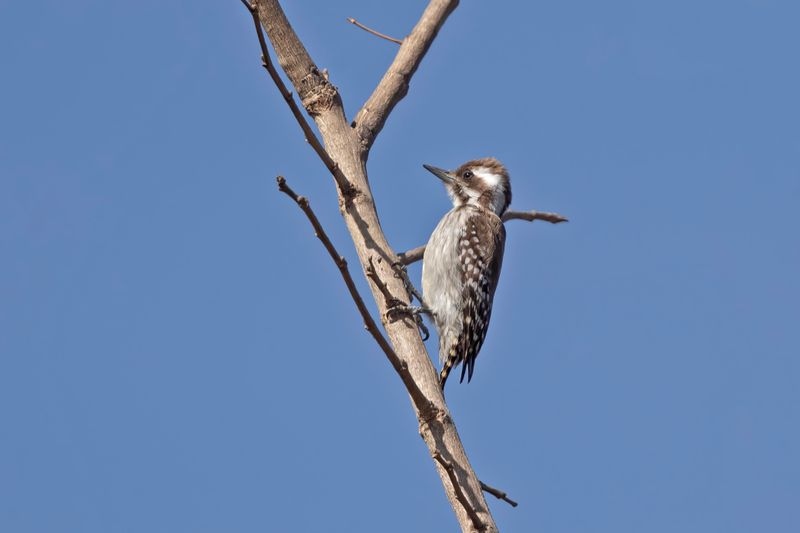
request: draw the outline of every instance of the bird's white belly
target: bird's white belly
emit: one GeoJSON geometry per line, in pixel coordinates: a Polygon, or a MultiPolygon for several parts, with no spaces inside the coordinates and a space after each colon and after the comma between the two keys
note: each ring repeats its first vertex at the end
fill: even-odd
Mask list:
{"type": "MultiPolygon", "coordinates": [[[[461,332],[460,318],[463,304],[463,287],[462,274],[459,264],[459,241],[462,237],[460,229],[465,227],[464,220],[468,215],[467,210],[459,209],[449,212],[442,218],[429,239],[423,259],[422,279],[423,297],[427,306],[433,312],[441,343],[458,337],[461,332]]],[[[440,359],[446,354],[440,351],[440,359]]]]}

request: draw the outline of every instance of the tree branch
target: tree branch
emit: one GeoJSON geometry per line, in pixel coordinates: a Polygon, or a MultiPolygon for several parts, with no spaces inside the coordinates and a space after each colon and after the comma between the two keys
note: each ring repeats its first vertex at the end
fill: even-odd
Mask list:
{"type": "MultiPolygon", "coordinates": [[[[252,0],[263,28],[273,47],[279,63],[297,92],[301,102],[317,126],[326,151],[353,188],[354,194],[349,198],[338,188],[340,210],[352,238],[362,269],[365,273],[374,258],[374,273],[390,293],[407,305],[411,301],[402,280],[395,274],[396,254],[389,244],[383,232],[367,178],[366,161],[374,133],[366,144],[347,121],[339,92],[319,70],[287,20],[278,0],[252,0]]],[[[440,462],[434,461],[445,492],[463,531],[477,531],[467,509],[472,509],[488,532],[496,532],[497,528],[443,397],[436,371],[415,325],[409,321],[389,321],[386,316],[387,302],[373,280],[368,277],[368,282],[393,352],[386,353],[406,386],[419,423],[419,432],[432,456],[437,453],[447,458],[457,475],[458,487],[453,486],[449,472],[440,462]],[[466,508],[461,501],[467,500],[470,505],[466,508]]],[[[406,88],[410,77],[443,21],[458,2],[452,0],[432,0],[411,35],[406,38],[395,61],[406,65],[406,69],[384,78],[382,91],[377,90],[379,115],[374,115],[367,110],[366,119],[380,115],[380,126],[401,96],[391,78],[400,75],[406,88]],[[387,105],[381,103],[386,97],[392,102],[387,105]],[[406,58],[410,55],[417,55],[410,61],[406,58]]]]}
{"type": "Polygon", "coordinates": [[[531,222],[537,220],[545,221],[554,224],[565,222],[568,222],[568,218],[560,214],[548,212],[541,212],[533,210],[529,211],[506,211],[501,219],[505,222],[511,220],[523,220],[531,222]]]}
{"type": "Polygon", "coordinates": [[[316,236],[321,242],[338,268],[348,290],[364,322],[365,329],[369,332],[385,354],[394,368],[405,384],[415,404],[422,409],[429,408],[430,403],[416,385],[409,373],[406,363],[397,355],[378,328],[362,298],[349,271],[346,259],[338,253],[312,209],[306,197],[297,195],[289,186],[282,175],[276,178],[279,190],[294,200],[307,217],[313,228],[316,236]]]}
{"type": "Polygon", "coordinates": [[[431,0],[420,19],[412,31],[403,41],[394,60],[378,85],[356,116],[353,125],[362,144],[365,156],[396,104],[408,93],[409,82],[444,22],[458,4],[458,0],[431,0]]]}
{"type": "MultiPolygon", "coordinates": [[[[556,224],[568,221],[568,218],[556,213],[546,212],[532,211],[506,211],[501,219],[505,222],[512,220],[523,220],[532,222],[536,220],[540,220],[556,224]]],[[[398,258],[401,263],[406,266],[422,259],[426,246],[423,245],[398,254],[398,258]]]]}
{"type": "Polygon", "coordinates": [[[400,263],[406,266],[418,261],[423,258],[426,247],[426,245],[422,245],[407,251],[398,254],[398,258],[400,263]]]}
{"type": "Polygon", "coordinates": [[[401,40],[396,39],[372,29],[362,24],[352,17],[348,17],[347,21],[356,26],[376,36],[394,43],[398,44],[402,44],[401,40]]]}
{"type": "Polygon", "coordinates": [[[324,148],[310,126],[297,105],[291,92],[287,88],[271,61],[265,38],[259,21],[257,8],[252,5],[246,0],[241,0],[242,4],[246,7],[252,16],[262,55],[262,65],[267,71],[289,107],[293,115],[303,131],[305,138],[331,173],[345,198],[352,196],[353,192],[352,187],[337,164],[324,148]]]}

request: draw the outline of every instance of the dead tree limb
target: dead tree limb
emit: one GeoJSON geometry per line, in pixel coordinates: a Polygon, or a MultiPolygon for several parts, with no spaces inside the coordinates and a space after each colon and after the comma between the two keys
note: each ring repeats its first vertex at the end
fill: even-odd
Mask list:
{"type": "MultiPolygon", "coordinates": [[[[379,221],[368,180],[366,165],[370,148],[394,107],[407,93],[409,81],[445,20],[458,4],[458,0],[431,0],[417,24],[401,44],[394,60],[381,81],[357,115],[352,127],[347,120],[338,90],[318,68],[286,18],[278,0],[242,0],[254,16],[264,64],[299,123],[306,137],[336,180],[340,210],[351,236],[363,271],[373,264],[368,281],[391,346],[377,329],[355,288],[346,265],[327,238],[320,238],[337,265],[369,330],[407,386],[419,424],[419,431],[437,468],[446,494],[463,531],[498,531],[484,497],[482,487],[470,464],[440,389],[438,378],[415,324],[410,321],[386,321],[387,301],[384,292],[404,304],[411,303],[403,281],[394,274],[398,256],[389,245],[379,221]],[[296,91],[303,107],[316,123],[323,145],[314,145],[315,136],[271,65],[261,26],[275,51],[278,62],[296,91]]],[[[279,186],[303,209],[320,237],[325,234],[306,201],[289,190],[284,180],[279,186]]]]}
{"type": "Polygon", "coordinates": [[[523,220],[531,222],[536,220],[540,220],[555,224],[567,222],[568,218],[562,215],[556,213],[535,211],[536,210],[526,211],[517,211],[509,210],[504,213],[502,219],[505,222],[511,220],[523,220]]]}

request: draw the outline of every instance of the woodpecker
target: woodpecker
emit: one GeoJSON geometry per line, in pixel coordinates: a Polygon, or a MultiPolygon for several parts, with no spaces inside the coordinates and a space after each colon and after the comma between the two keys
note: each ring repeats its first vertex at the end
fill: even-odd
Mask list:
{"type": "Polygon", "coordinates": [[[476,358],[485,338],[492,310],[492,304],[501,269],[506,235],[501,217],[511,202],[510,174],[496,158],[484,158],[466,162],[453,172],[428,165],[422,166],[442,180],[454,206],[439,222],[428,241],[423,257],[422,278],[424,304],[431,313],[439,334],[440,382],[442,389],[452,368],[462,362],[461,383],[466,375],[469,383],[472,377],[476,358]]]}

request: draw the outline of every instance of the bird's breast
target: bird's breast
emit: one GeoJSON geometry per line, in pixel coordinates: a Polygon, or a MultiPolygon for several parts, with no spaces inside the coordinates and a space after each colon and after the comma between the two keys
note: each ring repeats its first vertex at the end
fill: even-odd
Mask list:
{"type": "Polygon", "coordinates": [[[456,329],[460,316],[462,301],[463,282],[459,259],[459,241],[462,237],[469,212],[465,209],[454,209],[444,216],[434,230],[427,244],[423,259],[422,281],[424,302],[433,312],[440,335],[457,335],[456,329]]]}

